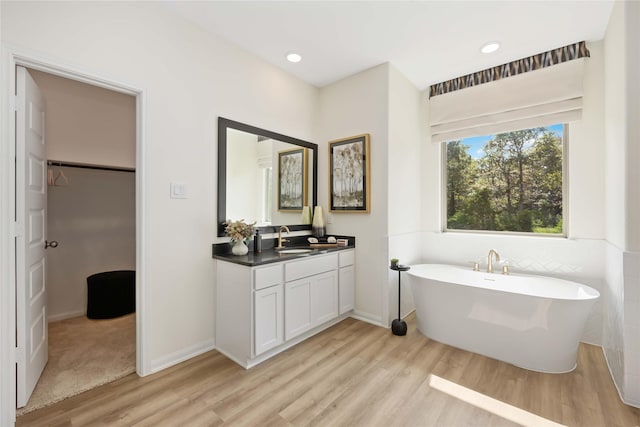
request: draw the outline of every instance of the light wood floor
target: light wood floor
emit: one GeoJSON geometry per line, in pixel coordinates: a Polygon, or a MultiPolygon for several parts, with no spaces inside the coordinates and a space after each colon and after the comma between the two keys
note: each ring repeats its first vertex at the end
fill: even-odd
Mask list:
{"type": "Polygon", "coordinates": [[[228,425],[265,426],[337,425],[378,426],[511,426],[516,424],[435,389],[428,384],[432,374],[555,422],[572,426],[640,426],[640,410],[623,404],[618,397],[599,347],[581,344],[577,370],[567,374],[542,374],[529,371],[429,340],[416,331],[414,316],[408,319],[409,330],[406,337],[396,337],[387,330],[352,319],[348,319],[251,370],[244,370],[217,352],[212,351],[154,375],[142,378],[133,375],[18,418],[17,426],[144,426],[203,426],[228,425]]]}

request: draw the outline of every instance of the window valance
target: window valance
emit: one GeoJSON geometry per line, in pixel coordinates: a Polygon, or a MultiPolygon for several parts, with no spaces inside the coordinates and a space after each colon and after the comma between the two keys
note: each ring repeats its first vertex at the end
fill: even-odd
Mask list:
{"type": "Polygon", "coordinates": [[[486,70],[457,79],[459,83],[454,84],[452,80],[431,86],[430,111],[430,119],[432,142],[448,141],[472,136],[483,135],[574,121],[581,118],[582,103],[584,58],[590,56],[583,41],[582,42],[520,60],[494,68],[492,74],[486,70]],[[477,76],[482,73],[486,73],[485,81],[477,81],[477,76]],[[438,87],[443,93],[437,95],[438,87]],[[466,79],[464,84],[459,79],[466,79]]]}

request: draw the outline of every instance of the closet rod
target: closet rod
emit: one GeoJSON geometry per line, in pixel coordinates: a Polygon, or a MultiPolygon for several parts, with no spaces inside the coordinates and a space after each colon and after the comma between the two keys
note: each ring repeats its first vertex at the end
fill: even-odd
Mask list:
{"type": "Polygon", "coordinates": [[[60,161],[52,160],[48,160],[47,162],[49,166],[60,166],[78,168],[100,170],[112,171],[127,172],[131,172],[135,173],[135,169],[131,168],[93,165],[60,161]]]}

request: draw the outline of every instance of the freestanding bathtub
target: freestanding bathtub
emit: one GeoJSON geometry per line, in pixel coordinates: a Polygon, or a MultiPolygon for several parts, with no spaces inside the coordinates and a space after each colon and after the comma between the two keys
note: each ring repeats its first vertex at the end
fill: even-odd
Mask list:
{"type": "Polygon", "coordinates": [[[599,294],[597,290],[578,283],[549,277],[518,274],[503,275],[499,273],[488,273],[457,266],[438,264],[412,265],[408,273],[416,308],[417,325],[420,332],[427,337],[446,344],[493,358],[527,369],[550,373],[563,373],[575,369],[579,341],[588,315],[599,294]]]}

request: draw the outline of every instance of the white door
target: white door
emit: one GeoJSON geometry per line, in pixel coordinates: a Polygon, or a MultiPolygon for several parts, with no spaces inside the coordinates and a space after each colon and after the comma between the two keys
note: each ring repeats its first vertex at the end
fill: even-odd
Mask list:
{"type": "Polygon", "coordinates": [[[354,266],[351,265],[339,268],[339,314],[343,314],[353,309],[354,307],[354,289],[355,285],[354,276],[354,266]]]}
{"type": "Polygon", "coordinates": [[[313,277],[311,288],[310,308],[311,314],[311,320],[312,328],[338,316],[338,290],[337,275],[335,271],[330,271],[313,277]]]}
{"type": "Polygon", "coordinates": [[[311,299],[311,278],[305,278],[285,283],[285,301],[284,305],[285,309],[285,340],[288,340],[312,328],[311,321],[311,313],[310,309],[311,299]]]}
{"type": "Polygon", "coordinates": [[[47,202],[45,141],[44,134],[44,102],[39,90],[26,68],[17,67],[16,165],[16,275],[17,377],[17,407],[22,407],[26,405],[47,362],[48,356],[48,338],[46,304],[47,292],[45,281],[45,267],[46,211],[47,202]]]}
{"type": "Polygon", "coordinates": [[[283,303],[283,287],[281,284],[260,290],[254,292],[254,347],[255,355],[258,355],[277,346],[283,342],[283,320],[284,316],[283,303]]]}

